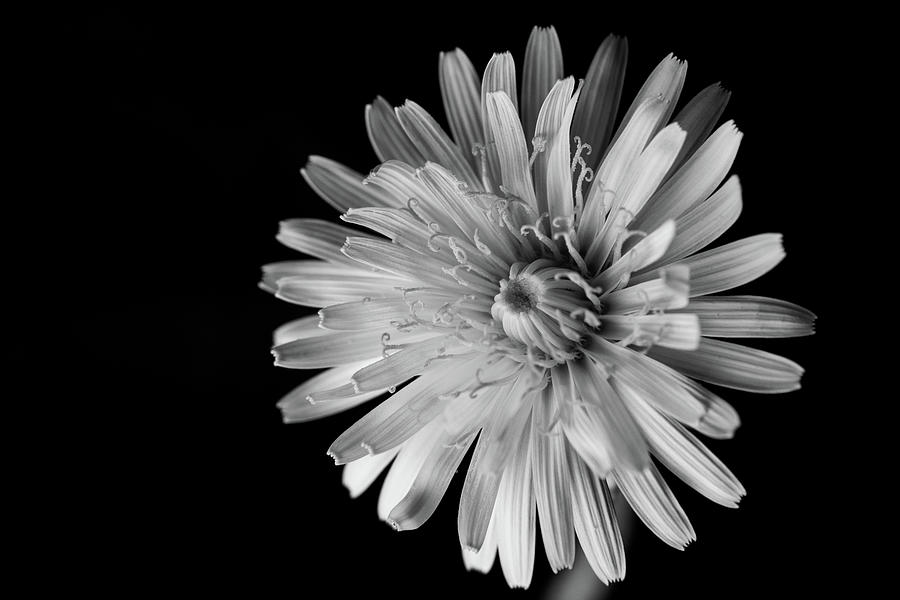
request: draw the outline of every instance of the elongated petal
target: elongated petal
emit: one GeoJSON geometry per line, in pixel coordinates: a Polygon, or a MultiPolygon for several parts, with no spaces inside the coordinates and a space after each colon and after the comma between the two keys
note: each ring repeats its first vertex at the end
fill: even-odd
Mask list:
{"type": "Polygon", "coordinates": [[[319,327],[318,320],[315,315],[311,315],[290,321],[277,328],[273,333],[273,345],[277,346],[283,344],[299,339],[312,337],[326,334],[327,332],[319,327]]]}
{"type": "MultiPolygon", "coordinates": [[[[475,570],[484,573],[488,573],[492,567],[497,555],[498,545],[495,522],[494,516],[489,516],[489,522],[482,546],[478,551],[464,546],[462,548],[463,559],[467,570],[475,570]]],[[[493,505],[491,509],[493,512],[493,505]]]]}
{"type": "Polygon", "coordinates": [[[572,121],[580,92],[576,92],[567,105],[559,130],[555,134],[548,150],[549,154],[547,161],[547,199],[548,209],[551,225],[559,218],[564,219],[573,216],[575,207],[573,191],[571,183],[570,133],[572,121]]]}
{"type": "Polygon", "coordinates": [[[600,334],[605,338],[613,340],[628,340],[630,344],[639,345],[656,345],[683,350],[691,350],[696,349],[700,341],[701,330],[699,320],[696,315],[684,313],[668,313],[670,314],[634,316],[605,315],[601,318],[602,324],[600,334]]]}
{"type": "Polygon", "coordinates": [[[531,412],[531,399],[522,397],[528,385],[525,377],[519,377],[511,387],[505,386],[496,391],[495,404],[476,446],[464,484],[460,502],[458,520],[458,532],[461,545],[478,551],[484,541],[504,470],[531,412]]]}
{"type": "Polygon", "coordinates": [[[736,222],[742,210],[742,200],[741,187],[737,176],[732,176],[709,198],[680,216],[676,221],[676,235],[665,254],[656,263],[667,264],[684,258],[701,250],[717,239],[736,222]]]}
{"type": "Polygon", "coordinates": [[[651,464],[646,471],[640,473],[623,471],[614,473],[614,479],[631,507],[645,525],[666,543],[676,549],[681,550],[696,538],[693,528],[686,515],[657,469],[651,464]]]}
{"type": "Polygon", "coordinates": [[[352,498],[356,498],[366,491],[396,456],[401,446],[380,454],[366,456],[343,466],[342,483],[348,490],[352,498]]]}
{"type": "Polygon", "coordinates": [[[665,105],[665,109],[659,116],[653,134],[667,122],[673,113],[682,89],[686,75],[687,67],[687,62],[677,59],[673,54],[669,54],[657,66],[642,86],[622,120],[619,135],[643,102],[649,99],[659,99],[665,105]]]}
{"type": "MultiPolygon", "coordinates": [[[[690,268],[691,277],[690,292],[692,297],[701,296],[725,291],[753,281],[775,267],[785,257],[781,234],[761,234],[746,238],[688,257],[680,262],[690,268]]],[[[652,275],[645,273],[634,277],[631,281],[636,283],[651,279],[652,275]]]]}
{"type": "Polygon", "coordinates": [[[644,433],[654,455],[671,471],[693,488],[711,500],[727,507],[736,507],[740,499],[746,492],[735,476],[695,437],[682,426],[661,414],[650,406],[633,390],[625,386],[622,396],[644,433]]]}
{"type": "Polygon", "coordinates": [[[476,144],[483,144],[484,136],[480,99],[481,81],[471,62],[463,51],[458,48],[451,52],[440,54],[440,84],[445,110],[453,137],[475,172],[480,173],[480,165],[473,151],[476,144]]]}
{"type": "Polygon", "coordinates": [[[529,38],[525,53],[521,99],[522,123],[527,139],[534,135],[539,112],[549,91],[558,80],[563,78],[563,58],[561,46],[556,30],[553,26],[546,28],[534,27],[529,38]]]}
{"type": "Polygon", "coordinates": [[[642,435],[614,389],[609,385],[599,367],[589,360],[573,361],[569,366],[578,400],[571,412],[571,419],[564,419],[563,424],[569,441],[591,468],[600,476],[605,476],[613,468],[640,470],[646,467],[649,461],[649,454],[642,435]]]}
{"type": "Polygon", "coordinates": [[[635,219],[635,227],[646,231],[654,228],[667,219],[677,218],[691,208],[709,197],[725,178],[733,163],[738,151],[743,134],[738,130],[733,121],[728,121],[718,128],[683,166],[666,181],[648,202],[642,214],[635,219]]]}
{"type": "MultiPolygon", "coordinates": [[[[486,115],[487,107],[487,98],[490,93],[502,91],[506,93],[518,111],[515,63],[511,54],[507,52],[494,54],[488,63],[482,80],[481,99],[481,113],[486,115]]],[[[488,123],[484,121],[483,125],[486,157],[488,173],[491,181],[496,185],[501,181],[500,165],[495,146],[493,134],[488,123]]],[[[499,191],[495,189],[487,191],[499,191]]]]}
{"type": "Polygon", "coordinates": [[[461,360],[444,364],[442,370],[434,370],[427,372],[385,400],[347,430],[330,446],[329,454],[334,457],[336,464],[343,464],[369,454],[383,452],[409,439],[447,408],[448,400],[452,400],[452,392],[462,391],[467,381],[471,381],[478,364],[472,360],[461,360]]]}
{"type": "Polygon", "coordinates": [[[326,261],[347,264],[354,264],[341,253],[341,248],[349,235],[358,235],[358,231],[327,221],[316,219],[291,219],[280,223],[279,232],[276,237],[279,242],[293,249],[326,261]]]}
{"type": "Polygon", "coordinates": [[[377,189],[363,186],[363,175],[336,162],[320,156],[311,156],[305,168],[300,171],[302,175],[312,189],[324,200],[340,212],[345,212],[348,208],[368,206],[397,206],[396,201],[390,196],[377,189]]]}
{"type": "Polygon", "coordinates": [[[416,103],[408,100],[403,106],[397,108],[397,116],[404,130],[427,161],[433,161],[446,167],[476,190],[481,188],[481,183],[460,149],[447,135],[431,115],[416,103]]]}
{"type": "Polygon", "coordinates": [[[496,92],[488,95],[486,106],[487,110],[486,114],[491,131],[496,144],[504,189],[534,208],[537,208],[526,145],[518,115],[512,102],[504,92],[496,92]]]}
{"type": "MultiPolygon", "coordinates": [[[[609,267],[592,280],[592,285],[599,286],[604,290],[617,289],[629,280],[631,273],[639,270],[657,261],[665,253],[675,236],[675,226],[674,221],[668,221],[639,241],[609,267]]],[[[632,283],[640,283],[653,277],[647,277],[639,280],[637,278],[631,279],[632,283]]],[[[692,277],[690,286],[693,293],[693,271],[691,271],[692,277]]]]}
{"type": "MultiPolygon", "coordinates": [[[[567,109],[570,105],[575,86],[574,79],[569,77],[556,82],[545,98],[536,122],[532,145],[533,151],[538,152],[533,165],[534,184],[539,213],[548,212],[548,191],[547,174],[550,162],[550,153],[557,135],[568,135],[569,131],[563,127],[567,109]]],[[[560,167],[562,161],[557,158],[560,167]]]]}
{"type": "Polygon", "coordinates": [[[684,308],[685,312],[696,314],[699,318],[702,335],[707,337],[778,338],[810,335],[814,333],[815,315],[810,311],[790,302],[776,299],[756,296],[715,296],[695,298],[684,308]]]}
{"type": "Polygon", "coordinates": [[[399,332],[383,333],[377,330],[358,332],[328,332],[324,335],[299,339],[272,348],[276,366],[300,369],[310,369],[327,367],[370,359],[374,360],[382,355],[387,343],[399,344],[417,341],[433,336],[433,332],[399,332]]]}
{"type": "Polygon", "coordinates": [[[578,231],[578,239],[581,246],[588,247],[596,239],[608,213],[614,216],[614,210],[619,204],[622,184],[633,165],[655,133],[659,122],[666,108],[664,102],[656,98],[651,98],[641,103],[631,118],[624,124],[624,128],[610,148],[595,174],[591,188],[586,200],[578,231]]]}
{"type": "Polygon", "coordinates": [[[558,414],[549,385],[534,405],[532,420],[532,455],[533,483],[542,537],[548,561],[554,573],[572,567],[575,555],[575,543],[573,523],[570,474],[567,461],[565,437],[558,421],[558,414]]]}
{"type": "Polygon", "coordinates": [[[406,287],[410,285],[408,280],[367,271],[362,268],[310,260],[275,263],[263,267],[264,274],[263,281],[268,286],[273,286],[278,298],[300,305],[319,307],[337,303],[373,298],[395,297],[399,294],[398,287],[406,287]]]}
{"type": "Polygon", "coordinates": [[[640,353],[629,350],[595,336],[590,344],[585,350],[593,359],[607,365],[612,374],[611,381],[614,387],[621,381],[637,391],[657,409],[688,425],[714,437],[729,437],[739,425],[739,420],[734,410],[717,396],[671,368],[640,353]]]}
{"type": "Polygon", "coordinates": [[[613,203],[613,211],[605,222],[596,240],[591,243],[585,257],[588,264],[598,266],[604,263],[631,221],[648,200],[669,170],[685,138],[685,132],[676,124],[671,124],[657,134],[634,162],[613,203]]]}
{"type": "Polygon", "coordinates": [[[390,519],[390,513],[409,491],[431,451],[439,444],[439,440],[434,436],[437,426],[430,422],[403,444],[383,483],[377,505],[377,510],[379,518],[394,526],[390,519]]]}
{"type": "Polygon", "coordinates": [[[572,485],[572,498],[575,530],[580,544],[593,571],[605,583],[622,579],[625,574],[625,559],[624,548],[609,487],[589,469],[585,462],[570,448],[567,453],[572,485]]]}
{"type": "Polygon", "coordinates": [[[402,128],[394,110],[386,100],[379,95],[372,104],[366,106],[365,117],[367,130],[370,142],[380,162],[392,160],[402,161],[414,167],[419,166],[425,162],[424,158],[402,128]]]}
{"type": "Polygon", "coordinates": [[[607,314],[630,314],[638,312],[646,312],[653,309],[666,310],[682,308],[688,304],[689,294],[690,269],[677,263],[658,270],[659,277],[655,279],[612,292],[603,300],[607,314]]]}
{"type": "Polygon", "coordinates": [[[528,588],[531,582],[534,564],[535,542],[535,500],[532,482],[532,465],[530,448],[531,430],[530,422],[520,432],[518,441],[502,478],[496,502],[496,510],[498,547],[502,570],[508,584],[512,588],[528,588]]]}
{"type": "Polygon", "coordinates": [[[320,326],[325,329],[351,331],[391,326],[412,320],[413,316],[430,321],[435,311],[443,305],[456,299],[452,293],[434,289],[423,289],[408,291],[402,295],[400,290],[395,290],[398,296],[391,298],[370,298],[323,307],[319,312],[320,326]]]}
{"type": "Polygon", "coordinates": [[[317,419],[344,411],[359,405],[380,395],[383,390],[357,394],[350,390],[348,394],[338,398],[320,402],[314,399],[318,391],[332,390],[348,383],[350,375],[360,367],[360,362],[332,368],[309,379],[281,399],[278,404],[282,412],[284,421],[288,423],[305,422],[317,419]]]}
{"type": "Polygon", "coordinates": [[[595,168],[605,153],[610,139],[618,110],[628,57],[628,44],[626,38],[609,34],[604,40],[596,52],[587,74],[580,102],[575,114],[572,130],[574,135],[580,136],[584,142],[592,146],[591,158],[586,158],[590,167],[595,168]]]}
{"type": "Polygon", "coordinates": [[[475,438],[476,433],[472,432],[460,438],[452,439],[447,436],[442,437],[440,443],[434,445],[422,464],[416,478],[405,495],[391,511],[388,520],[395,529],[404,531],[418,528],[431,516],[444,495],[453,475],[457,470],[468,449],[475,438]]]}
{"type": "Polygon", "coordinates": [[[803,369],[793,361],[761,350],[718,340],[703,338],[695,351],[687,352],[655,347],[650,352],[650,356],[676,369],[686,375],[702,381],[726,387],[759,393],[781,393],[799,389],[803,369]]]}
{"type": "Polygon", "coordinates": [[[677,168],[692,156],[713,130],[721,116],[730,98],[731,93],[723,88],[719,82],[705,88],[690,100],[674,118],[687,132],[687,137],[673,168],[677,168]]]}
{"type": "Polygon", "coordinates": [[[360,392],[377,389],[382,389],[398,385],[411,378],[422,373],[431,362],[444,353],[449,342],[448,336],[436,336],[429,339],[413,343],[383,359],[372,363],[352,375],[352,382],[360,392]]]}

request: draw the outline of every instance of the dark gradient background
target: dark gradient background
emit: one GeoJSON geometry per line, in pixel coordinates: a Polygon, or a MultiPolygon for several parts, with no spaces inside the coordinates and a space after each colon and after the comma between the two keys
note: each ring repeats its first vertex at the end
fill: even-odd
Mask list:
{"type": "Polygon", "coordinates": [[[744,215],[725,240],[774,230],[784,233],[787,258],[775,271],[741,290],[795,301],[820,314],[817,336],[754,344],[795,359],[807,368],[803,390],[778,397],[725,391],[744,423],[733,440],[708,443],[743,481],[749,493],[736,512],[710,503],[671,477],[673,487],[693,522],[699,539],[684,552],[672,551],[638,523],[627,540],[628,576],[611,590],[615,600],[663,594],[698,599],[811,593],[829,586],[834,531],[843,528],[834,506],[845,476],[830,419],[833,378],[827,256],[822,152],[834,152],[823,131],[828,66],[817,58],[826,32],[801,21],[761,18],[751,13],[724,16],[566,5],[567,14],[539,14],[509,19],[473,12],[442,13],[437,4],[422,5],[404,25],[399,8],[357,10],[336,2],[316,15],[301,10],[148,13],[117,11],[70,18],[67,43],[58,51],[57,112],[67,122],[58,139],[55,175],[67,190],[53,216],[63,224],[60,285],[76,293],[66,299],[66,332],[73,347],[71,385],[84,392],[78,408],[91,424],[58,459],[73,518],[66,524],[64,545],[48,562],[85,559],[66,581],[77,588],[119,592],[281,594],[297,598],[538,598],[552,577],[539,539],[533,587],[527,592],[509,592],[497,564],[489,576],[464,571],[454,525],[462,477],[458,475],[434,517],[418,531],[396,533],[375,517],[376,490],[351,501],[325,448],[365,411],[365,407],[317,423],[283,426],[274,402],[303,379],[304,372],[275,369],[269,351],[271,329],[310,311],[281,302],[256,288],[260,264],[294,257],[273,239],[279,220],[292,217],[338,217],[303,182],[298,172],[310,153],[332,157],[365,173],[376,164],[364,130],[363,107],[379,93],[396,105],[413,98],[444,122],[437,73],[438,52],[461,46],[481,70],[493,51],[512,50],[520,65],[531,25],[555,24],[562,40],[567,73],[583,76],[598,44],[610,31],[629,36],[630,52],[623,110],[651,70],[670,50],[690,64],[681,104],[705,86],[719,80],[734,93],[724,118],[733,118],[746,134],[735,167],[744,189],[744,215]]]}

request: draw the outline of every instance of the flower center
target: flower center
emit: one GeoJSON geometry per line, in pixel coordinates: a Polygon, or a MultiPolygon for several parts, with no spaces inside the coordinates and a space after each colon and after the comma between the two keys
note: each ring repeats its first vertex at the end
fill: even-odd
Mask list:
{"type": "Polygon", "coordinates": [[[536,308],[541,296],[542,287],[539,280],[533,276],[519,276],[519,277],[501,281],[501,292],[495,297],[495,301],[514,313],[524,313],[536,308]]]}
{"type": "Polygon", "coordinates": [[[516,263],[511,266],[509,278],[500,281],[500,291],[495,296],[491,311],[492,316],[502,327],[507,336],[525,345],[526,351],[536,359],[552,365],[576,358],[581,342],[590,329],[599,325],[599,302],[594,290],[574,271],[557,265],[549,259],[539,259],[528,264],[516,263]]]}

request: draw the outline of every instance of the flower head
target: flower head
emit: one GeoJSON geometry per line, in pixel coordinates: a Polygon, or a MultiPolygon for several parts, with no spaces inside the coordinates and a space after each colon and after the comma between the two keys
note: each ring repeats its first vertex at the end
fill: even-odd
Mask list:
{"type": "Polygon", "coordinates": [[[687,64],[667,56],[647,79],[618,128],[614,127],[627,55],[626,40],[612,36],[602,43],[583,83],[566,76],[555,30],[535,28],[528,45],[520,96],[512,56],[495,54],[481,79],[461,49],[441,55],[440,78],[450,135],[419,105],[410,101],[394,110],[380,97],[366,111],[367,130],[381,164],[367,178],[321,156],[311,158],[304,172],[307,182],[355,228],[310,218],[283,222],[278,239],[315,259],[266,265],[262,286],[288,302],[321,308],[317,315],[290,322],[275,332],[276,365],[301,369],[325,368],[279,402],[287,422],[314,420],[389,394],[334,442],[328,452],[344,469],[344,484],[359,495],[390,465],[379,499],[379,516],[399,530],[416,529],[433,513],[469,448],[475,446],[460,500],[458,531],[466,566],[487,571],[498,554],[509,585],[528,587],[533,567],[536,522],[540,524],[546,555],[554,571],[572,566],[577,539],[597,575],[606,582],[624,577],[625,559],[611,494],[618,489],[641,520],[666,543],[681,549],[695,538],[691,525],[656,466],[663,465],[703,495],[724,506],[736,506],[745,489],[690,430],[715,438],[729,438],[740,423],[733,408],[699,382],[765,394],[797,389],[802,369],[792,361],[722,339],[812,334],[812,313],[787,302],[764,297],[717,295],[762,276],[784,257],[779,234],[758,235],[703,251],[735,222],[741,210],[741,187],[735,175],[726,180],[742,135],[731,121],[715,128],[729,95],[716,84],[702,91],[672,120],[687,64]]]}

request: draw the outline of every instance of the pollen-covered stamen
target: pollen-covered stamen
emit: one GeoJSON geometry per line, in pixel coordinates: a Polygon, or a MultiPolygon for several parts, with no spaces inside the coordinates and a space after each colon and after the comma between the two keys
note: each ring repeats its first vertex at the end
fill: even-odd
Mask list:
{"type": "Polygon", "coordinates": [[[478,157],[480,166],[480,177],[485,190],[493,191],[493,185],[489,173],[486,146],[479,143],[477,143],[472,146],[472,155],[478,157]]]}
{"type": "Polygon", "coordinates": [[[539,154],[545,151],[546,147],[546,139],[542,136],[535,136],[532,140],[533,151],[529,159],[529,167],[533,167],[534,163],[536,159],[539,154]]]}

